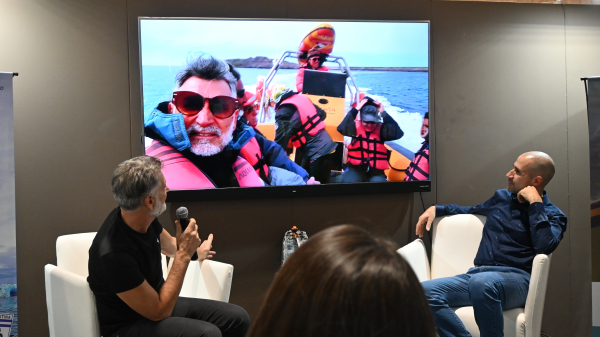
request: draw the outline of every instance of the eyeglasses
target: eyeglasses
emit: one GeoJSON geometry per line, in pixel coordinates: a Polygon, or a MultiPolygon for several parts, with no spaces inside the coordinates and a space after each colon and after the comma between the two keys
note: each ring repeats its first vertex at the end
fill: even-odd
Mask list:
{"type": "Polygon", "coordinates": [[[320,57],[318,56],[313,57],[309,58],[309,60],[314,61],[320,61],[320,57]]]}
{"type": "Polygon", "coordinates": [[[249,113],[254,111],[255,108],[252,104],[251,106],[247,106],[243,108],[244,113],[249,113]]]}
{"type": "Polygon", "coordinates": [[[175,91],[173,94],[172,102],[178,110],[183,114],[191,116],[198,114],[204,107],[206,101],[208,101],[208,107],[215,118],[224,119],[231,117],[238,107],[239,103],[236,99],[228,96],[218,96],[210,98],[206,98],[194,92],[184,91],[175,91]]]}
{"type": "Polygon", "coordinates": [[[363,124],[368,125],[374,125],[378,124],[378,122],[364,121],[362,121],[363,124]]]}

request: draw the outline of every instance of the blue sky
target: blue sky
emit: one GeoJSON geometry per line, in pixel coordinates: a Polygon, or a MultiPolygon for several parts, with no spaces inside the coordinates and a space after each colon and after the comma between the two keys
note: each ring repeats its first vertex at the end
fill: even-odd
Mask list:
{"type": "MultiPolygon", "coordinates": [[[[184,64],[188,57],[201,52],[205,52],[222,59],[243,58],[263,56],[275,59],[285,50],[296,51],[301,41],[308,32],[319,23],[329,23],[335,28],[336,40],[332,54],[344,57],[351,67],[428,67],[429,24],[421,22],[353,22],[329,21],[272,21],[238,20],[184,19],[140,19],[142,65],[169,65],[178,66],[184,64]]],[[[292,58],[286,61],[295,62],[292,58]]]]}

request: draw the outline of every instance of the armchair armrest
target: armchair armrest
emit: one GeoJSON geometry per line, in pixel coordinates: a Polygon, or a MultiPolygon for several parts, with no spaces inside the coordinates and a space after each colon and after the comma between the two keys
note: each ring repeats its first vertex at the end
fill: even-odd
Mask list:
{"type": "Polygon", "coordinates": [[[525,336],[527,337],[540,336],[543,311],[545,301],[545,297],[550,266],[551,257],[544,254],[537,254],[533,262],[530,283],[524,311],[526,319],[525,320],[525,336]]]}
{"type": "Polygon", "coordinates": [[[46,298],[48,313],[48,319],[50,334],[51,337],[63,336],[68,337],[82,336],[99,337],[100,335],[99,325],[96,308],[95,297],[90,289],[85,277],[65,269],[47,264],[44,269],[45,275],[46,298]]]}
{"type": "Polygon", "coordinates": [[[191,261],[186,272],[180,296],[187,297],[210,299],[219,301],[228,302],[231,289],[233,269],[232,265],[212,260],[205,260],[201,262],[191,261]]]}
{"type": "Polygon", "coordinates": [[[425,247],[423,242],[421,239],[417,239],[396,251],[406,260],[413,270],[418,278],[419,282],[430,280],[430,266],[425,247]]]}

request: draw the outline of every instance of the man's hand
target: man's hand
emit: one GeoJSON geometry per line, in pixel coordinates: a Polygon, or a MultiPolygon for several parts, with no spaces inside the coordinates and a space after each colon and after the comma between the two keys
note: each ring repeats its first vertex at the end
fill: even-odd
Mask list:
{"type": "Polygon", "coordinates": [[[213,233],[208,236],[208,239],[203,242],[197,250],[198,257],[198,261],[202,261],[208,258],[209,259],[213,257],[216,253],[216,252],[211,250],[212,246],[213,237],[213,233]]]}
{"type": "Polygon", "coordinates": [[[198,235],[198,227],[196,223],[195,219],[191,218],[189,223],[185,231],[182,234],[182,229],[179,220],[175,220],[176,226],[177,240],[178,250],[186,254],[191,258],[193,254],[197,249],[200,244],[200,239],[198,235]]]}
{"type": "Polygon", "coordinates": [[[375,105],[377,105],[378,109],[379,112],[382,113],[385,111],[383,106],[384,105],[377,101],[374,101],[375,105]]]}
{"type": "Polygon", "coordinates": [[[368,100],[367,98],[363,98],[356,106],[356,110],[359,110],[360,111],[364,105],[365,104],[369,101],[368,100]]]}
{"type": "Polygon", "coordinates": [[[542,202],[542,198],[537,190],[534,186],[528,186],[519,191],[517,195],[518,201],[521,203],[527,202],[531,204],[531,203],[538,202],[542,202]]]}
{"type": "Polygon", "coordinates": [[[431,228],[431,225],[436,216],[436,206],[432,206],[426,210],[419,218],[418,222],[416,226],[416,233],[420,238],[423,237],[424,231],[425,228],[429,232],[431,228]]]}
{"type": "Polygon", "coordinates": [[[314,177],[310,177],[309,181],[308,179],[306,183],[308,185],[316,185],[320,184],[320,182],[315,180],[315,178],[314,177]]]}

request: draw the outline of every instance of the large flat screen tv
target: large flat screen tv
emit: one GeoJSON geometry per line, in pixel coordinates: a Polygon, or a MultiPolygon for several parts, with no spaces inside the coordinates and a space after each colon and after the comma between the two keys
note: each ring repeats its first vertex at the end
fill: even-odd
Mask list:
{"type": "Polygon", "coordinates": [[[188,201],[210,199],[257,198],[430,191],[429,166],[429,91],[430,83],[429,22],[338,21],[332,20],[307,21],[263,19],[168,18],[139,18],[140,53],[145,153],[163,160],[170,201],[188,201]]]}

